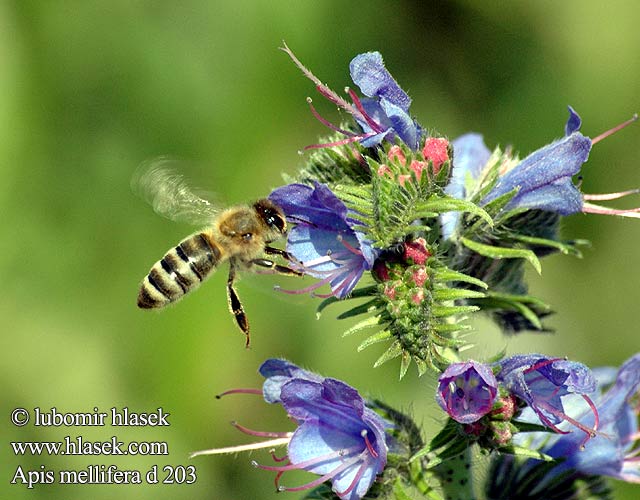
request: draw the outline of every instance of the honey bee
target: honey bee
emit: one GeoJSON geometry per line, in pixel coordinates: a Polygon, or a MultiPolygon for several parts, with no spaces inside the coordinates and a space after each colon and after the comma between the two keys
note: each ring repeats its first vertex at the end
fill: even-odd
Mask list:
{"type": "Polygon", "coordinates": [[[301,276],[300,272],[267,259],[265,255],[278,256],[290,262],[290,257],[284,250],[273,248],[269,244],[285,235],[287,230],[286,219],[281,209],[268,199],[261,199],[249,205],[236,206],[222,210],[190,188],[181,175],[175,173],[170,167],[171,161],[161,159],[143,167],[132,181],[132,187],[160,214],[171,219],[207,224],[206,228],[184,239],[166,253],[163,258],[156,262],[142,282],[137,301],[138,307],[145,309],[161,308],[180,299],[189,292],[195,289],[222,263],[229,261],[229,273],[226,286],[229,308],[239,328],[246,335],[246,347],[250,346],[250,327],[242,303],[234,287],[234,283],[238,272],[261,268],[284,275],[301,276]]]}

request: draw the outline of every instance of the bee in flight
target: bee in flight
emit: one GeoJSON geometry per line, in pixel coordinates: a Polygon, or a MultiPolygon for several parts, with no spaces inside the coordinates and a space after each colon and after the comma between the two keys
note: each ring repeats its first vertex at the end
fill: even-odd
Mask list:
{"type": "Polygon", "coordinates": [[[246,337],[246,348],[250,343],[250,331],[247,317],[234,285],[237,273],[241,271],[264,268],[278,274],[301,276],[300,272],[267,259],[264,255],[279,256],[289,261],[289,255],[283,250],[268,245],[285,235],[287,228],[285,217],[280,208],[267,199],[261,199],[250,205],[242,205],[221,210],[188,186],[181,175],[175,173],[170,167],[170,160],[161,159],[153,162],[141,170],[133,179],[132,186],[158,213],[174,220],[180,220],[207,225],[205,229],[185,238],[156,262],[142,282],[137,301],[138,307],[145,309],[161,308],[180,299],[187,293],[195,289],[224,261],[229,261],[229,273],[226,287],[230,312],[235,316],[237,324],[246,337]]]}

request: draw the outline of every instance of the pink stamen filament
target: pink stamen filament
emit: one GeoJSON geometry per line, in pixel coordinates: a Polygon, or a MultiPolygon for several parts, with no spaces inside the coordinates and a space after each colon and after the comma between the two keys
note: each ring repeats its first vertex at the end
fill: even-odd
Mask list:
{"type": "Polygon", "coordinates": [[[631,218],[640,218],[640,208],[628,209],[613,209],[585,202],[583,203],[582,212],[603,215],[616,215],[631,218]]]}
{"type": "Polygon", "coordinates": [[[593,145],[611,135],[631,124],[638,120],[638,115],[639,114],[635,113],[632,118],[607,131],[604,132],[591,140],[592,144],[593,145]]]}
{"type": "Polygon", "coordinates": [[[551,358],[546,360],[542,360],[536,363],[530,367],[524,370],[524,374],[529,373],[532,371],[537,371],[538,369],[553,363],[557,361],[563,360],[563,358],[551,358]]]}
{"type": "MultiPolygon", "coordinates": [[[[291,463],[283,466],[267,465],[258,464],[254,460],[253,465],[261,469],[278,472],[284,472],[292,470],[305,469],[314,467],[328,461],[347,456],[359,451],[359,446],[355,446],[350,448],[330,452],[295,464],[291,463]]],[[[359,453],[356,457],[360,457],[359,453]]]]}
{"type": "Polygon", "coordinates": [[[282,457],[278,457],[275,455],[275,451],[273,448],[270,452],[272,459],[276,462],[283,462],[289,459],[287,455],[285,455],[282,457]]]}
{"type": "Polygon", "coordinates": [[[369,439],[368,438],[368,433],[366,429],[361,432],[361,436],[362,436],[365,442],[366,447],[373,457],[376,458],[378,457],[378,453],[373,447],[369,439]]]}
{"type": "Polygon", "coordinates": [[[364,108],[361,101],[355,92],[352,89],[348,88],[346,90],[358,110],[362,115],[367,123],[376,133],[380,133],[384,131],[384,129],[370,117],[364,108]]]}
{"type": "Polygon", "coordinates": [[[353,133],[340,128],[330,122],[320,115],[319,113],[313,105],[311,97],[307,98],[307,102],[314,117],[324,125],[329,128],[335,131],[350,137],[357,135],[353,133]]]}
{"type": "Polygon", "coordinates": [[[314,291],[324,285],[330,282],[332,277],[330,276],[305,287],[306,288],[291,290],[293,289],[285,289],[279,286],[275,286],[274,289],[283,293],[295,295],[309,293],[314,291]]]}
{"type": "MultiPolygon", "coordinates": [[[[565,420],[586,434],[585,438],[580,444],[580,448],[582,449],[587,441],[596,435],[597,426],[599,419],[595,405],[588,399],[586,399],[594,413],[596,423],[593,428],[590,428],[562,412],[558,411],[557,409],[543,401],[536,402],[536,406],[547,411],[553,415],[565,420]]],[[[567,434],[571,431],[563,431],[553,424],[542,412],[538,412],[539,417],[545,424],[556,432],[562,434],[567,434]]],[[[584,394],[583,397],[587,398],[584,394]]]]}
{"type": "Polygon", "coordinates": [[[302,150],[319,149],[328,148],[333,147],[340,146],[360,141],[376,135],[375,131],[359,135],[355,135],[345,139],[333,142],[316,144],[305,146],[302,150]]]}
{"type": "Polygon", "coordinates": [[[234,421],[232,421],[231,424],[233,426],[238,430],[246,434],[259,437],[265,437],[282,438],[287,436],[291,433],[283,432],[256,431],[241,425],[234,421]]]}
{"type": "Polygon", "coordinates": [[[313,488],[335,477],[347,469],[358,463],[358,461],[362,460],[362,453],[344,462],[328,473],[320,477],[315,480],[300,486],[294,487],[289,487],[279,486],[278,491],[301,491],[313,488]]]}
{"type": "Polygon", "coordinates": [[[348,488],[346,490],[339,492],[336,491],[336,494],[341,497],[348,495],[354,488],[358,483],[362,477],[366,469],[368,464],[364,461],[359,468],[348,488]]]}
{"type": "Polygon", "coordinates": [[[240,388],[236,389],[231,389],[219,394],[215,396],[216,399],[220,399],[224,396],[232,394],[240,394],[238,393],[246,394],[263,395],[262,390],[250,388],[240,388]]]}
{"type": "Polygon", "coordinates": [[[362,255],[362,251],[361,250],[354,247],[347,242],[342,235],[339,234],[337,237],[338,241],[342,243],[343,247],[344,245],[348,250],[354,254],[361,256],[362,255]]]}
{"type": "Polygon", "coordinates": [[[640,189],[633,189],[625,191],[614,193],[592,194],[583,194],[583,198],[586,200],[601,201],[606,201],[618,199],[630,195],[636,194],[640,194],[640,189]]]}

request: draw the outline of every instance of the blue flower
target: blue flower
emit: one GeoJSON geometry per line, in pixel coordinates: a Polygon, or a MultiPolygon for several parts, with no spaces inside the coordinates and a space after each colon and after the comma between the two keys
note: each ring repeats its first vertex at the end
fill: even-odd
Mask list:
{"type": "Polygon", "coordinates": [[[436,400],[441,407],[452,418],[458,422],[468,424],[475,422],[491,411],[498,394],[498,383],[491,369],[488,365],[471,360],[464,362],[450,364],[439,378],[439,385],[436,394],[436,400]]]}
{"type": "MultiPolygon", "coordinates": [[[[640,389],[640,354],[636,354],[624,363],[616,375],[609,369],[594,370],[598,379],[597,393],[593,396],[599,419],[598,434],[585,445],[578,437],[572,433],[561,435],[550,439],[544,446],[541,451],[555,458],[564,459],[553,471],[559,473],[568,469],[576,470],[585,474],[604,475],[630,482],[640,483],[640,437],[638,425],[640,389]]],[[[586,427],[594,427],[594,413],[588,409],[575,418],[586,427]]]]}
{"type": "Polygon", "coordinates": [[[321,383],[302,379],[294,379],[283,385],[281,393],[282,404],[289,416],[299,424],[288,446],[288,458],[291,465],[273,469],[278,471],[296,469],[303,469],[322,476],[305,487],[313,487],[328,480],[332,482],[334,492],[342,499],[358,499],[363,497],[386,465],[387,455],[387,446],[385,438],[385,429],[388,425],[382,418],[366,406],[357,391],[345,383],[338,380],[326,378],[321,383]]]}
{"type": "Polygon", "coordinates": [[[357,56],[350,62],[350,73],[353,81],[368,99],[362,99],[361,104],[366,112],[364,117],[355,117],[365,133],[375,133],[360,142],[366,147],[372,147],[385,140],[393,142],[397,135],[410,149],[417,150],[421,127],[409,116],[409,108],[412,100],[400,87],[385,67],[381,54],[377,52],[367,52],[357,56]]]}
{"type": "Polygon", "coordinates": [[[582,440],[583,444],[596,433],[598,413],[587,395],[596,389],[596,380],[590,369],[583,364],[559,358],[552,358],[539,354],[528,354],[509,357],[498,362],[500,370],[496,377],[510,393],[525,403],[537,416],[539,421],[556,432],[561,433],[567,433],[557,426],[564,421],[568,422],[586,434],[582,440]],[[563,405],[563,398],[571,395],[579,395],[585,400],[592,410],[595,424],[591,427],[583,425],[567,414],[563,405]]]}
{"type": "Polygon", "coordinates": [[[296,293],[302,293],[316,289],[324,284],[329,284],[333,295],[339,298],[344,298],[351,292],[366,270],[370,270],[378,254],[362,231],[363,227],[361,223],[350,217],[348,209],[327,186],[316,182],[314,187],[300,184],[291,184],[275,189],[268,198],[281,208],[289,221],[296,225],[289,231],[286,250],[294,261],[293,266],[306,274],[320,279],[321,281],[296,293]]]}
{"type": "Polygon", "coordinates": [[[496,185],[481,203],[485,204],[517,188],[517,192],[504,209],[527,208],[545,210],[565,216],[582,211],[583,198],[579,189],[573,184],[572,177],[580,171],[582,164],[587,161],[592,145],[591,139],[580,134],[581,119],[573,109],[569,107],[570,116],[565,127],[566,136],[532,153],[505,174],[501,175],[496,185]]]}
{"type": "Polygon", "coordinates": [[[334,130],[348,136],[345,140],[332,143],[309,146],[307,148],[329,147],[359,141],[364,147],[373,147],[385,140],[392,142],[398,137],[413,150],[418,150],[418,141],[422,132],[420,125],[409,116],[410,98],[399,86],[385,67],[381,54],[377,52],[369,52],[358,55],[350,63],[351,78],[367,98],[361,100],[351,89],[347,90],[353,102],[351,103],[342,98],[324,84],[300,62],[290,49],[285,45],[283,49],[306,76],[314,82],[318,91],[336,105],[351,114],[363,130],[363,134],[356,134],[333,125],[319,115],[309,100],[313,114],[324,124],[334,130]]]}
{"type": "Polygon", "coordinates": [[[288,361],[281,359],[272,358],[265,361],[259,368],[259,373],[266,379],[263,385],[263,396],[266,402],[271,403],[281,403],[281,397],[280,397],[282,386],[293,379],[300,379],[321,382],[325,378],[313,372],[307,371],[288,361]]]}
{"type": "Polygon", "coordinates": [[[298,425],[288,441],[287,466],[258,466],[264,469],[278,472],[277,481],[285,471],[301,469],[320,475],[319,479],[298,487],[278,487],[282,490],[295,491],[312,488],[328,481],[332,482],[334,492],[341,498],[353,500],[363,498],[378,474],[382,472],[386,464],[387,450],[385,430],[389,425],[385,420],[365,405],[364,400],[354,388],[339,380],[324,377],[302,369],[285,360],[269,359],[263,363],[259,371],[265,378],[263,393],[266,401],[280,403],[289,415],[298,425]]]}
{"type": "MultiPolygon", "coordinates": [[[[491,156],[491,152],[483,142],[482,135],[475,133],[466,133],[451,142],[453,149],[453,165],[449,182],[445,190],[446,195],[459,199],[467,199],[471,193],[467,192],[467,185],[478,179],[483,169],[491,156]]],[[[460,217],[460,212],[446,212],[441,215],[442,235],[445,240],[451,238],[460,217]]]]}
{"type": "Polygon", "coordinates": [[[294,364],[282,359],[267,359],[258,370],[265,378],[262,391],[255,389],[232,389],[223,393],[218,397],[230,394],[262,394],[266,402],[281,404],[289,416],[297,425],[295,432],[275,432],[255,431],[236,423],[232,424],[243,433],[263,438],[267,437],[272,439],[250,444],[192,452],[191,457],[202,455],[229,454],[287,445],[287,456],[279,458],[271,451],[275,462],[287,461],[285,465],[263,465],[253,462],[256,467],[277,472],[276,485],[279,491],[298,491],[314,488],[328,481],[332,482],[332,488],[338,497],[345,500],[358,500],[366,494],[378,475],[384,470],[387,462],[388,445],[386,430],[393,426],[367,406],[364,400],[356,390],[342,381],[324,377],[300,368],[294,364]],[[287,487],[278,485],[283,473],[291,470],[304,470],[321,476],[315,480],[297,487],[287,487]]]}
{"type": "MultiPolygon", "coordinates": [[[[572,177],[578,173],[583,163],[587,161],[592,144],[591,139],[580,134],[581,118],[569,105],[570,116],[565,127],[566,136],[532,153],[500,176],[496,185],[481,201],[479,205],[485,205],[495,199],[516,189],[517,193],[504,208],[510,210],[521,208],[536,209],[554,212],[560,215],[568,215],[582,211],[584,202],[582,194],[572,181],[572,177]]],[[[488,165],[491,153],[484,143],[480,134],[468,133],[452,141],[454,152],[451,178],[445,192],[451,196],[460,199],[467,199],[473,195],[473,191],[488,165]]],[[[447,239],[452,236],[459,218],[459,213],[447,213],[442,216],[443,236],[447,239]]]]}

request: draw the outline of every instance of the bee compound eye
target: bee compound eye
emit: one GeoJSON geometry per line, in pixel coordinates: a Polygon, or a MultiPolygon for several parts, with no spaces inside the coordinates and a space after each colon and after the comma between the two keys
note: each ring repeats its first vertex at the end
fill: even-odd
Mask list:
{"type": "Polygon", "coordinates": [[[248,241],[252,239],[252,233],[243,233],[242,235],[242,239],[246,241],[248,241]]]}

